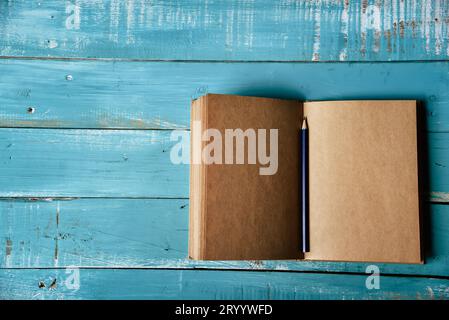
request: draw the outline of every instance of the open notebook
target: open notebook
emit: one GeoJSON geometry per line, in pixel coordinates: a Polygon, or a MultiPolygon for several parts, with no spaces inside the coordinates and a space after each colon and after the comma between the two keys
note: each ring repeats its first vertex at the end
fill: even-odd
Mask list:
{"type": "MultiPolygon", "coordinates": [[[[300,259],[311,260],[422,263],[418,184],[417,119],[417,101],[330,101],[308,102],[227,95],[208,94],[192,102],[190,202],[189,252],[191,259],[218,260],[300,259]],[[216,137],[210,139],[202,133],[211,128],[222,134],[223,151],[225,147],[225,129],[255,129],[256,134],[261,129],[266,129],[266,139],[257,148],[264,147],[267,155],[276,151],[270,144],[276,137],[268,133],[270,129],[277,129],[277,167],[258,158],[255,163],[225,164],[225,150],[222,155],[223,162],[204,164],[203,155],[211,151],[210,144],[216,137]],[[310,252],[303,254],[301,250],[300,185],[300,129],[303,117],[307,117],[309,132],[309,224],[310,252]],[[261,174],[260,169],[270,166],[274,174],[261,174]]],[[[233,154],[236,154],[237,140],[233,140],[233,154]]],[[[215,149],[211,156],[217,156],[215,149]]]]}

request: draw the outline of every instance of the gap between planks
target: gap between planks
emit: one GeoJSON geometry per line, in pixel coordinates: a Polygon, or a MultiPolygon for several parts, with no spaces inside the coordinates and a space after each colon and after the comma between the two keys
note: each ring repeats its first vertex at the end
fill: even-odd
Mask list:
{"type": "MultiPolygon", "coordinates": [[[[116,266],[69,266],[65,267],[14,267],[0,268],[0,271],[17,270],[64,270],[68,268],[73,268],[83,270],[149,270],[147,271],[156,270],[161,270],[170,271],[174,270],[191,271],[206,271],[214,272],[212,271],[237,272],[260,273],[284,273],[307,274],[320,274],[343,275],[366,276],[368,273],[359,272],[337,271],[315,270],[287,270],[263,269],[226,268],[190,267],[158,267],[152,266],[150,267],[144,266],[126,267],[116,266]]],[[[413,274],[409,274],[381,273],[381,276],[386,277],[409,278],[419,278],[432,279],[449,280],[449,276],[437,275],[413,274]]],[[[301,263],[301,260],[297,261],[301,263]]]]}
{"type": "Polygon", "coordinates": [[[18,56],[0,56],[0,60],[32,60],[55,61],[93,61],[116,62],[138,62],[161,63],[231,63],[282,63],[321,64],[333,63],[344,64],[369,64],[392,63],[426,63],[449,62],[449,59],[439,59],[427,60],[423,59],[403,60],[356,60],[347,60],[343,61],[339,60],[321,60],[317,61],[305,60],[247,60],[243,59],[239,60],[200,59],[196,60],[188,59],[148,59],[126,58],[109,58],[105,57],[101,58],[64,57],[18,56]]]}
{"type": "MultiPolygon", "coordinates": [[[[124,200],[189,200],[189,197],[125,197],[91,196],[69,197],[46,197],[38,196],[40,197],[26,196],[12,196],[8,197],[0,197],[0,201],[8,201],[13,200],[29,202],[41,202],[64,201],[71,201],[85,199],[124,200]]],[[[444,205],[449,204],[449,193],[441,192],[430,192],[430,194],[425,201],[430,204],[444,205]]]]}
{"type": "MultiPolygon", "coordinates": [[[[87,127],[51,127],[53,126],[46,127],[28,126],[30,127],[24,126],[0,126],[0,129],[37,129],[44,130],[48,129],[57,130],[87,130],[110,131],[175,131],[173,130],[182,131],[190,131],[190,128],[184,128],[180,127],[172,128],[155,128],[147,127],[149,128],[117,127],[91,127],[93,128],[87,127]]],[[[436,132],[439,133],[441,132],[436,132]]]]}
{"type": "Polygon", "coordinates": [[[14,196],[10,197],[0,197],[0,201],[8,201],[13,200],[34,202],[43,201],[41,202],[64,201],[69,201],[85,199],[97,199],[102,200],[100,199],[109,200],[188,200],[190,197],[131,197],[123,197],[93,196],[71,197],[45,197],[19,196],[15,197],[14,196]]]}

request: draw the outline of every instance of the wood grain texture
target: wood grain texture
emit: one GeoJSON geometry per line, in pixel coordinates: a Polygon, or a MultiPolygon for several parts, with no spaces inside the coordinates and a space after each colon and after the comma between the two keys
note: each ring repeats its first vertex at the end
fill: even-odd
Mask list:
{"type": "Polygon", "coordinates": [[[426,278],[380,276],[380,289],[367,290],[365,283],[368,275],[344,275],[301,273],[222,271],[170,270],[83,269],[77,271],[60,269],[28,269],[26,270],[0,270],[0,299],[168,299],[328,299],[447,299],[449,295],[449,280],[426,278]],[[75,273],[79,271],[79,286],[76,290],[70,277],[75,273]]]}
{"type": "Polygon", "coordinates": [[[215,1],[80,0],[60,1],[0,1],[0,127],[19,127],[23,129],[0,129],[0,299],[164,299],[168,298],[287,299],[438,299],[449,298],[448,267],[449,206],[432,204],[426,216],[427,263],[423,265],[379,264],[381,273],[399,276],[381,276],[381,290],[366,290],[364,273],[367,264],[283,261],[193,262],[185,259],[187,251],[188,167],[172,165],[169,160],[170,130],[188,128],[190,99],[209,92],[308,100],[363,99],[418,99],[425,103],[429,151],[426,179],[431,202],[449,202],[449,94],[449,64],[434,60],[447,60],[449,53],[449,0],[278,1],[261,0],[215,1]],[[98,267],[80,270],[80,289],[72,290],[64,282],[70,277],[62,267],[71,266],[98,267]],[[294,61],[359,61],[368,63],[290,63],[294,61]],[[377,61],[411,61],[425,60],[429,63],[371,63],[377,61]],[[153,130],[78,130],[74,129],[157,129],[153,130]],[[149,60],[186,60],[182,62],[153,62],[149,60]],[[333,274],[327,272],[349,272],[363,275],[333,274]],[[264,63],[260,61],[276,61],[288,63],[264,63]]]}
{"type": "Polygon", "coordinates": [[[0,254],[1,267],[51,267],[76,265],[81,266],[118,266],[123,267],[145,265],[149,259],[178,259],[187,257],[188,210],[188,199],[153,200],[131,199],[46,199],[20,199],[0,201],[0,245],[4,249],[0,254]]]}
{"type": "Polygon", "coordinates": [[[19,56],[148,59],[221,60],[268,60],[335,61],[424,60],[445,59],[449,56],[448,41],[448,0],[375,0],[344,1],[334,0],[295,1],[244,0],[232,1],[182,0],[159,1],[137,0],[98,0],[94,1],[82,0],[63,1],[53,0],[30,3],[23,1],[3,1],[0,5],[0,56],[19,56]]]}
{"type": "MultiPolygon", "coordinates": [[[[0,268],[39,268],[75,266],[80,267],[108,267],[188,269],[203,268],[209,269],[311,271],[364,273],[369,263],[347,263],[285,260],[279,261],[192,261],[187,259],[188,225],[188,199],[75,199],[69,200],[47,199],[40,200],[32,199],[0,200],[0,268]]],[[[376,264],[383,274],[442,276],[449,277],[447,262],[449,258],[449,207],[445,205],[429,205],[424,216],[425,225],[424,233],[426,264],[422,265],[388,264],[376,264]]]]}
{"type": "MultiPolygon", "coordinates": [[[[181,198],[188,198],[189,164],[173,164],[170,157],[174,145],[184,141],[184,151],[189,152],[189,131],[175,131],[185,136],[183,140],[178,137],[171,140],[172,131],[162,130],[101,130],[0,128],[0,176],[5,183],[0,183],[0,197],[125,197],[156,198],[160,197],[181,198]]],[[[449,193],[449,133],[431,133],[427,134],[428,144],[428,165],[422,181],[426,184],[427,200],[442,202],[442,194],[449,193]]]]}
{"type": "Polygon", "coordinates": [[[47,61],[0,60],[0,127],[100,128],[167,129],[188,128],[190,100],[208,92],[306,100],[396,99],[417,99],[425,104],[427,129],[433,132],[449,132],[449,62],[399,63],[318,63],[177,63],[161,62],[47,61]],[[29,107],[34,108],[30,114],[29,107]]]}
{"type": "Polygon", "coordinates": [[[177,142],[170,140],[170,131],[147,130],[124,130],[30,129],[0,129],[0,155],[1,159],[0,174],[0,197],[160,197],[188,197],[188,164],[175,165],[170,162],[171,147],[177,142]]]}

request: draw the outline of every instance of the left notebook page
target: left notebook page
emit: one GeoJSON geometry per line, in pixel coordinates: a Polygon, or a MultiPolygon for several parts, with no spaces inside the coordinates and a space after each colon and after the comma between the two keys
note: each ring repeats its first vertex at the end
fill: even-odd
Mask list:
{"type": "Polygon", "coordinates": [[[189,256],[194,259],[215,260],[235,260],[290,259],[301,258],[300,245],[299,194],[299,134],[302,117],[302,103],[298,101],[225,95],[208,94],[192,103],[191,118],[191,159],[189,243],[189,256]]]}

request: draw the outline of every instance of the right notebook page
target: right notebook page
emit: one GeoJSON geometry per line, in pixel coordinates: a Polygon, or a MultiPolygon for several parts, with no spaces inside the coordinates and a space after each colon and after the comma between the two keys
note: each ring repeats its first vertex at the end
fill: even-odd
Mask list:
{"type": "Polygon", "coordinates": [[[310,252],[305,255],[306,260],[320,260],[413,263],[421,263],[419,203],[418,180],[417,105],[416,101],[321,101],[304,103],[304,114],[307,118],[309,130],[309,150],[310,252]]]}

